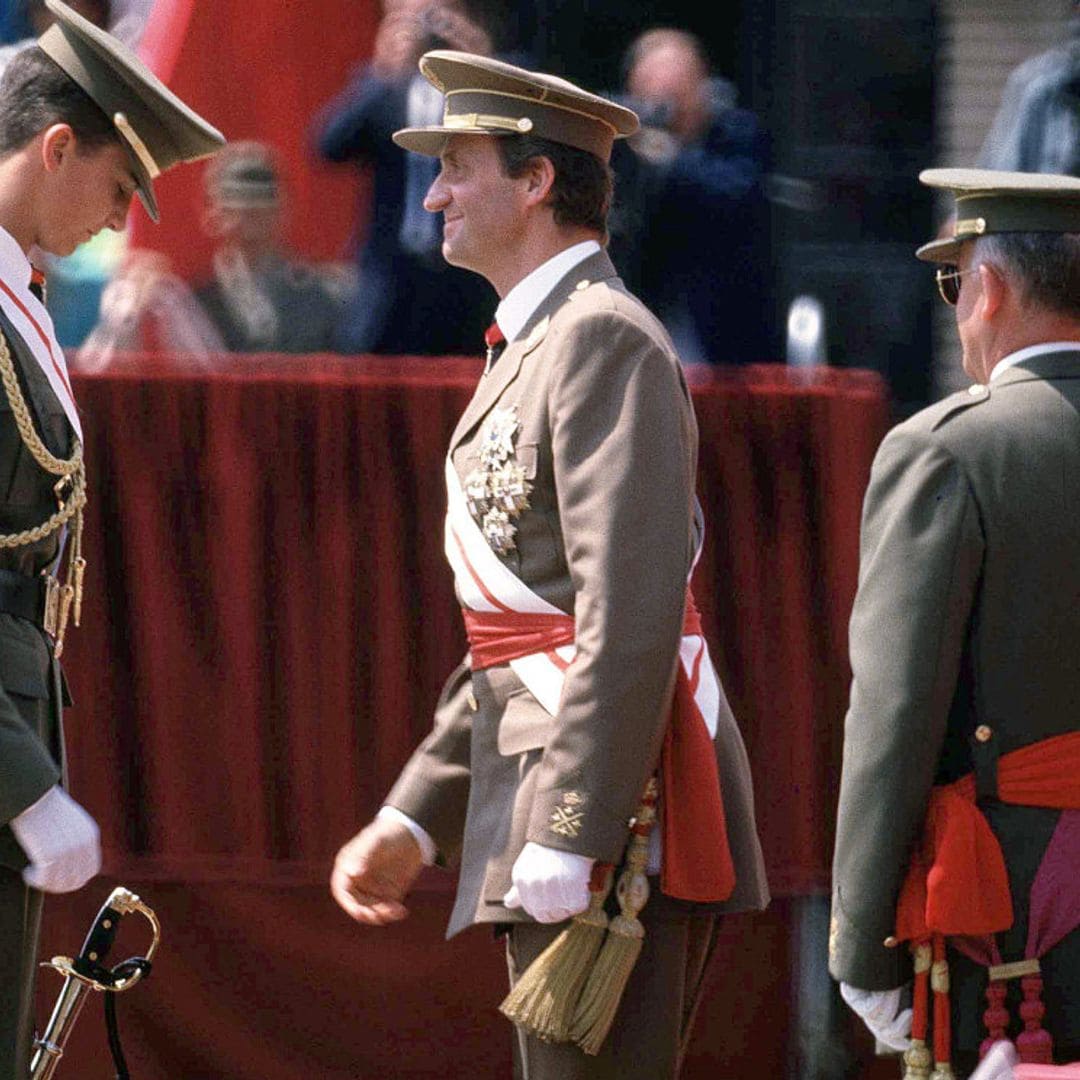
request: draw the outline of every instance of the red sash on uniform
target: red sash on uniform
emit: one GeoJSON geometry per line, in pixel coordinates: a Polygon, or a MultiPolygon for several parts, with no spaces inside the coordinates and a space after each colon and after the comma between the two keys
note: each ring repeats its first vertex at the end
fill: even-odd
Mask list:
{"type": "MultiPolygon", "coordinates": [[[[695,700],[698,670],[688,675],[680,658],[672,708],[661,751],[662,811],[662,851],[661,890],[668,896],[705,903],[727,899],[734,889],[735,875],[728,840],[715,751],[704,720],[695,700]]],[[[575,643],[575,626],[573,616],[505,611],[486,612],[463,608],[473,670],[479,670],[575,643]]],[[[688,592],[683,635],[702,635],[700,615],[688,592]]]]}
{"type": "MultiPolygon", "coordinates": [[[[915,851],[898,899],[896,939],[927,947],[932,941],[933,965],[944,964],[944,937],[984,937],[1009,928],[1013,922],[1013,909],[1004,857],[998,841],[977,805],[974,775],[969,774],[950,784],[932,788],[921,839],[915,851]]],[[[1080,809],[1080,731],[1039,741],[1001,756],[997,764],[998,797],[1004,803],[1069,811],[1080,809]]],[[[1080,896],[1080,882],[1073,872],[1059,876],[1058,896],[1042,892],[1032,899],[1030,918],[1033,926],[1041,920],[1058,923],[1039,945],[1033,945],[1030,955],[1035,959],[1077,925],[1080,896]],[[1052,903],[1057,910],[1049,914],[1035,909],[1052,903]],[[1064,898],[1060,890],[1073,891],[1064,898]]],[[[1022,1061],[1050,1061],[1050,1035],[1039,1029],[1041,978],[1033,974],[1025,979],[1025,1005],[1032,1001],[1034,1023],[1016,1039],[1022,1061]]],[[[937,978],[944,989],[935,993],[934,1023],[935,1061],[949,1060],[947,979],[937,978]]],[[[925,1039],[929,1016],[924,983],[930,974],[917,958],[913,1038],[925,1039]]],[[[1003,1012],[1004,988],[1000,988],[999,1000],[987,1013],[987,1023],[1003,1034],[1009,1015],[1003,1012]]],[[[1052,841],[1043,860],[1061,858],[1061,848],[1052,841]]],[[[984,1041],[984,1052],[994,1039],[984,1041]]]]}

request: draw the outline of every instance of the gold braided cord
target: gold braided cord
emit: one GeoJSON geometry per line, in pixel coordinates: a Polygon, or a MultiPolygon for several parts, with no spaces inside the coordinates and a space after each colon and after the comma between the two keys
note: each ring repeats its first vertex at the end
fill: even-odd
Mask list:
{"type": "Polygon", "coordinates": [[[9,347],[4,335],[0,333],[0,374],[8,400],[14,414],[21,438],[36,462],[46,471],[54,475],[63,476],[72,476],[82,462],[82,445],[76,440],[73,456],[66,460],[57,458],[48,450],[34,428],[29,410],[19,385],[9,347]]]}
{"type": "Polygon", "coordinates": [[[0,332],[0,377],[22,441],[37,464],[48,473],[61,477],[58,489],[66,482],[71,488],[66,502],[62,501],[59,509],[39,526],[14,534],[0,534],[0,548],[16,548],[36,543],[57,531],[86,505],[85,468],[81,443],[76,440],[73,455],[66,460],[55,457],[44,444],[37,432],[17,378],[9,347],[4,335],[0,332]]]}
{"type": "Polygon", "coordinates": [[[13,534],[0,534],[0,549],[21,547],[36,543],[56,532],[68,522],[73,522],[63,585],[55,576],[46,575],[46,596],[43,615],[45,631],[54,637],[53,654],[58,660],[63,651],[65,632],[70,619],[76,627],[80,623],[86,562],[82,555],[83,510],[87,502],[85,468],[81,443],[76,438],[73,455],[66,460],[55,457],[46,447],[37,432],[17,378],[10,350],[4,335],[0,332],[0,380],[15,419],[21,440],[37,464],[46,472],[60,478],[53,488],[60,506],[47,520],[36,527],[13,534]],[[66,502],[63,493],[68,488],[66,502]]]}

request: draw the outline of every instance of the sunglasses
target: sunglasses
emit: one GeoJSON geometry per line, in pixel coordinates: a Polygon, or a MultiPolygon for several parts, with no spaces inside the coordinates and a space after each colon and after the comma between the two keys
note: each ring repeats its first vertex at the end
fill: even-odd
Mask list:
{"type": "Polygon", "coordinates": [[[944,302],[950,306],[956,306],[958,302],[961,288],[961,277],[974,271],[974,267],[967,270],[960,270],[956,265],[948,264],[938,267],[935,274],[938,291],[944,302]]]}

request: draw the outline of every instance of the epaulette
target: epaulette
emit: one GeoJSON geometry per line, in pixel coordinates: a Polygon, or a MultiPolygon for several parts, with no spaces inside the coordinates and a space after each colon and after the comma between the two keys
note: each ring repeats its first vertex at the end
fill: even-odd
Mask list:
{"type": "Polygon", "coordinates": [[[950,419],[971,407],[989,400],[991,395],[990,386],[976,383],[970,386],[966,392],[960,392],[953,395],[941,403],[941,412],[931,425],[931,430],[935,431],[950,419]]]}

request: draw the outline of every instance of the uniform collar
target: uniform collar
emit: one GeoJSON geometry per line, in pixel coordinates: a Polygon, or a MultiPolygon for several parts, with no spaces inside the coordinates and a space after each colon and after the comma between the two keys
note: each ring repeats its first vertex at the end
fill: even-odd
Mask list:
{"type": "Polygon", "coordinates": [[[557,285],[574,267],[601,250],[598,241],[589,240],[571,246],[551,258],[532,271],[508,292],[496,309],[495,319],[508,342],[513,341],[523,330],[539,307],[557,285]]]}
{"type": "Polygon", "coordinates": [[[1080,341],[1058,341],[1033,345],[1020,349],[1004,357],[994,366],[989,379],[991,383],[998,379],[1007,370],[1037,356],[1063,352],[1080,352],[1080,341]]]}

